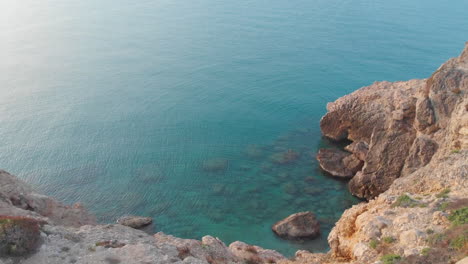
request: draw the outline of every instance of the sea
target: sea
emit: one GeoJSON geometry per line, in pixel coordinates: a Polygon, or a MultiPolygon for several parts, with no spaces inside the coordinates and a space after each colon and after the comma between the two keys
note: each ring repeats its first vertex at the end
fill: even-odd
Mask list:
{"type": "Polygon", "coordinates": [[[326,112],[326,104],[361,87],[383,80],[394,81],[428,77],[446,60],[459,54],[468,38],[468,1],[404,0],[189,0],[0,0],[0,167],[28,182],[39,191],[69,204],[81,202],[104,223],[113,223],[118,217],[129,214],[154,217],[151,232],[161,232],[185,238],[199,239],[206,234],[218,237],[227,244],[237,240],[275,250],[289,257],[299,248],[321,253],[328,250],[327,236],[342,212],[361,201],[349,194],[346,181],[336,179],[321,171],[314,157],[320,147],[336,147],[321,135],[319,121],[326,112]],[[313,240],[284,240],[275,236],[271,230],[271,225],[293,213],[312,210],[321,223],[321,236],[313,240]]]}

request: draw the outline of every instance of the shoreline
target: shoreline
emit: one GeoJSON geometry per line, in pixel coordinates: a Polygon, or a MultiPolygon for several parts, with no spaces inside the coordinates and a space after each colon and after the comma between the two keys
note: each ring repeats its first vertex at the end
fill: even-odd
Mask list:
{"type": "Polygon", "coordinates": [[[422,263],[447,263],[447,259],[454,263],[467,255],[466,233],[468,206],[468,108],[468,42],[460,57],[451,59],[440,67],[429,79],[394,83],[380,82],[360,89],[329,104],[327,108],[328,112],[322,119],[321,128],[325,136],[338,140],[346,138],[356,143],[349,147],[351,153],[334,159],[335,165],[349,168],[345,159],[352,156],[356,163],[363,163],[351,178],[350,189],[353,194],[369,200],[358,204],[345,211],[327,238],[331,249],[328,253],[297,252],[294,260],[287,260],[277,252],[235,241],[228,247],[218,239],[206,235],[202,240],[182,239],[160,233],[150,236],[141,231],[119,225],[96,225],[95,218],[80,205],[65,206],[49,197],[35,193],[28,185],[7,173],[0,170],[2,184],[0,188],[0,213],[3,217],[2,228],[16,228],[40,243],[23,248],[8,248],[6,261],[19,261],[23,263],[63,263],[64,259],[73,263],[138,263],[143,260],[149,263],[297,263],[422,263]],[[14,256],[14,251],[23,249],[31,255],[20,259],[14,256]],[[36,228],[21,229],[26,226],[36,228]],[[364,148],[357,147],[361,142],[364,148]]]}

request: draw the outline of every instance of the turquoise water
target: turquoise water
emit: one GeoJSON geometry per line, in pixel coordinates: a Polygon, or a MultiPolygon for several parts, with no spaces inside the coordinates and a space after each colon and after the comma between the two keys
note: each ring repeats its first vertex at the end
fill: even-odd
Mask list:
{"type": "Polygon", "coordinates": [[[402,80],[426,77],[447,59],[458,55],[468,37],[468,1],[454,0],[449,3],[432,0],[395,1],[371,0],[346,1],[340,0],[293,1],[265,0],[216,1],[212,0],[181,1],[177,0],[141,1],[107,0],[31,1],[3,0],[0,5],[0,167],[36,185],[39,190],[70,203],[80,201],[97,214],[102,222],[111,222],[124,213],[155,217],[155,230],[189,238],[199,238],[207,233],[229,242],[239,240],[278,250],[290,256],[298,249],[327,250],[326,235],[343,211],[359,201],[347,194],[346,183],[329,178],[320,171],[313,157],[318,148],[330,144],[321,138],[318,123],[325,110],[326,103],[376,80],[402,80]],[[272,224],[292,213],[305,210],[315,211],[321,222],[323,234],[318,240],[289,242],[276,238],[269,229],[272,224]],[[276,164],[273,160],[290,149],[299,156],[288,164],[276,164]],[[205,171],[210,164],[219,166],[217,171],[205,171]]]}

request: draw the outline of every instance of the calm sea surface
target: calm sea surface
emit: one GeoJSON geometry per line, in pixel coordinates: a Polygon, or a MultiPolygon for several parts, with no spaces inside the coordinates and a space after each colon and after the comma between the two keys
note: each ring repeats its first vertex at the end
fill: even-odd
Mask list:
{"type": "Polygon", "coordinates": [[[32,183],[41,191],[69,203],[81,201],[104,222],[112,222],[120,215],[133,214],[155,217],[155,230],[189,238],[198,238],[207,234],[219,237],[227,243],[239,240],[278,250],[290,256],[298,249],[327,250],[326,236],[341,213],[358,201],[347,193],[346,184],[324,175],[313,157],[319,147],[330,144],[321,138],[318,121],[325,112],[326,103],[377,80],[402,80],[426,77],[447,59],[458,55],[468,37],[468,1],[402,0],[296,0],[241,0],[233,1],[211,0],[141,0],[137,1],[113,0],[1,0],[0,5],[0,167],[32,183]],[[319,239],[309,242],[288,242],[276,238],[270,230],[271,224],[293,213],[307,210],[315,211],[322,224],[323,234],[319,239]],[[273,162],[288,149],[297,152],[298,158],[287,165],[273,162]]]}

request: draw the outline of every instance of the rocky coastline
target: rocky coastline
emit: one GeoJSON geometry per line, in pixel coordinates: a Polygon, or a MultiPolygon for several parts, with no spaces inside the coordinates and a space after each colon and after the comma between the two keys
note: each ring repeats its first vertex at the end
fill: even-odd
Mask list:
{"type": "MultiPolygon", "coordinates": [[[[68,206],[37,192],[27,184],[5,171],[0,171],[0,264],[19,263],[31,264],[54,263],[129,263],[198,263],[202,264],[245,263],[281,263],[285,264],[354,263],[396,264],[401,263],[467,263],[468,244],[468,42],[461,55],[446,62],[427,79],[402,82],[377,82],[327,104],[327,114],[319,122],[323,135],[335,141],[348,140],[352,142],[344,149],[321,149],[317,156],[321,168],[334,176],[348,179],[351,194],[366,200],[345,211],[328,237],[330,251],[326,253],[298,251],[293,259],[288,259],[275,251],[237,241],[228,246],[215,237],[206,236],[199,240],[179,238],[162,233],[151,235],[136,229],[151,224],[151,218],[125,217],[115,224],[102,225],[80,204],[68,206]]],[[[308,222],[297,221],[294,215],[276,224],[274,229],[280,236],[315,237],[320,229],[312,213],[304,212],[308,222]],[[298,223],[288,227],[288,219],[298,223]],[[307,231],[304,236],[297,228],[307,231]]],[[[279,163],[289,162],[294,152],[275,159],[279,163]]],[[[205,164],[206,169],[219,170],[218,164],[205,164]]]]}

